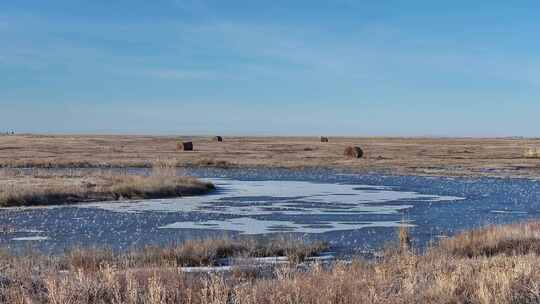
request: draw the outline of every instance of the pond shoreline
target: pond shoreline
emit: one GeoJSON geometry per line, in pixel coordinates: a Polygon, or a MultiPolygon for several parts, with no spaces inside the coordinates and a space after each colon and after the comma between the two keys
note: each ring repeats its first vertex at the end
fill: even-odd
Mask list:
{"type": "Polygon", "coordinates": [[[201,195],[209,193],[215,189],[214,185],[208,182],[204,182],[192,177],[181,177],[174,174],[164,175],[157,174],[143,175],[131,175],[108,173],[67,173],[49,172],[41,170],[27,175],[23,172],[4,172],[0,178],[0,207],[9,207],[64,205],[105,201],[111,202],[144,199],[154,199],[201,195]]]}
{"type": "MultiPolygon", "coordinates": [[[[513,172],[487,167],[482,170],[484,172],[463,172],[455,171],[449,168],[440,168],[435,172],[409,170],[401,168],[379,168],[375,169],[369,168],[364,169],[360,168],[352,168],[345,166],[334,166],[330,165],[324,166],[317,165],[309,166],[292,166],[262,165],[225,164],[221,165],[207,164],[188,164],[174,167],[179,170],[186,169],[186,170],[207,169],[232,170],[242,169],[247,170],[251,169],[258,170],[291,170],[295,171],[314,170],[332,170],[357,174],[370,174],[383,175],[406,176],[464,178],[482,178],[523,179],[540,181],[540,172],[537,174],[517,174],[513,172]]],[[[0,163],[0,170],[7,169],[34,170],[32,169],[63,170],[77,169],[86,170],[98,169],[109,170],[119,170],[123,169],[127,170],[136,169],[152,169],[152,163],[145,163],[143,164],[129,164],[125,165],[105,164],[64,164],[44,165],[22,166],[2,166],[0,163]]]]}

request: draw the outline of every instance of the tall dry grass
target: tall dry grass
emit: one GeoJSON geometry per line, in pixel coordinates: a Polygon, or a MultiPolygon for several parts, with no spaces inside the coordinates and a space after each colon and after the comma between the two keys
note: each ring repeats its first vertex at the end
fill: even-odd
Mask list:
{"type": "MultiPolygon", "coordinates": [[[[107,249],[74,249],[61,256],[48,257],[43,255],[13,255],[6,251],[0,252],[0,272],[6,280],[0,284],[0,303],[7,303],[182,303],[190,298],[211,297],[225,290],[214,288],[217,277],[196,276],[181,272],[180,266],[215,266],[222,258],[276,256],[287,255],[293,263],[297,261],[297,255],[315,255],[328,247],[321,243],[306,243],[296,240],[279,240],[267,242],[252,240],[204,240],[202,241],[189,241],[181,245],[166,247],[147,247],[142,249],[119,254],[107,249]]],[[[223,278],[222,283],[231,283],[223,278]]]]}
{"type": "MultiPolygon", "coordinates": [[[[262,272],[244,276],[234,272],[227,274],[196,274],[182,272],[180,268],[151,263],[145,264],[116,263],[104,259],[99,267],[86,267],[72,261],[70,267],[60,266],[62,258],[35,256],[29,258],[5,254],[0,257],[2,273],[9,279],[9,283],[0,285],[0,300],[6,303],[138,303],[144,304],[165,303],[240,303],[245,304],[336,303],[476,303],[481,304],[540,303],[540,258],[535,246],[525,243],[536,243],[539,238],[540,223],[536,222],[509,226],[493,227],[467,232],[446,240],[422,254],[415,254],[413,250],[388,250],[380,259],[374,260],[355,259],[351,262],[336,262],[331,265],[313,264],[308,269],[292,264],[276,267],[270,276],[262,272]],[[496,250],[493,248],[508,248],[500,244],[511,240],[522,244],[518,250],[496,250]]],[[[407,240],[404,230],[401,240],[407,240]]]]}
{"type": "Polygon", "coordinates": [[[287,239],[276,239],[264,242],[253,239],[234,240],[226,239],[209,239],[207,240],[189,240],[179,245],[161,246],[146,246],[138,250],[133,250],[122,253],[116,253],[110,249],[102,248],[75,248],[69,251],[58,260],[58,264],[67,269],[82,269],[86,271],[96,271],[104,265],[111,265],[122,268],[173,267],[216,266],[223,262],[223,259],[245,257],[288,257],[292,262],[300,263],[307,257],[314,256],[327,249],[327,244],[322,242],[305,243],[299,240],[287,239]]]}
{"type": "Polygon", "coordinates": [[[149,176],[127,174],[121,171],[97,171],[87,172],[79,170],[50,171],[41,169],[34,169],[29,172],[15,169],[8,169],[0,170],[0,206],[18,206],[64,204],[81,202],[135,199],[163,198],[190,195],[203,194],[215,189],[211,183],[203,182],[195,178],[184,176],[179,176],[174,163],[170,162],[160,161],[155,164],[149,176]]]}

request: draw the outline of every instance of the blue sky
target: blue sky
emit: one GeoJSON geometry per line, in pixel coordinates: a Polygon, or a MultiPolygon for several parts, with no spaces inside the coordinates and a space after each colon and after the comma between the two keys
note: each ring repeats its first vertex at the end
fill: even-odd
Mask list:
{"type": "Polygon", "coordinates": [[[0,131],[10,129],[21,132],[60,133],[214,134],[235,135],[477,136],[539,136],[540,92],[540,23],[538,19],[539,4],[534,1],[416,1],[304,1],[102,0],[36,0],[0,1],[0,131]]]}

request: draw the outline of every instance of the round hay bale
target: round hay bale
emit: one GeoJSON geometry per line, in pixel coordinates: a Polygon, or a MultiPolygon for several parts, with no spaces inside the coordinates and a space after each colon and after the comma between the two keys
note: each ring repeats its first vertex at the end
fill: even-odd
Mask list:
{"type": "Polygon", "coordinates": [[[193,143],[191,142],[177,142],[177,151],[193,151],[193,143]]]}
{"type": "Polygon", "coordinates": [[[362,158],[364,153],[363,151],[360,147],[354,146],[350,146],[345,148],[344,153],[345,156],[351,158],[362,158]]]}
{"type": "Polygon", "coordinates": [[[224,139],[220,136],[216,136],[212,139],[217,142],[222,142],[223,140],[224,139]]]}
{"type": "Polygon", "coordinates": [[[325,137],[321,136],[320,138],[320,142],[326,143],[330,141],[329,140],[328,137],[325,137]]]}

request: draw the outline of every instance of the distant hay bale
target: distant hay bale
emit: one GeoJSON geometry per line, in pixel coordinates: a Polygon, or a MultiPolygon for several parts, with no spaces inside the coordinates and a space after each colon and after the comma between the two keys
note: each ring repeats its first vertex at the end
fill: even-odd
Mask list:
{"type": "Polygon", "coordinates": [[[191,142],[177,142],[177,151],[193,151],[193,143],[191,142]]]}
{"type": "Polygon", "coordinates": [[[212,139],[217,142],[222,142],[223,140],[224,139],[220,136],[216,136],[212,139]]]}
{"type": "Polygon", "coordinates": [[[524,156],[526,158],[540,158],[540,148],[530,148],[525,151],[524,156]]]}
{"type": "Polygon", "coordinates": [[[329,140],[328,137],[321,136],[320,138],[320,142],[326,143],[330,141],[329,140]]]}
{"type": "Polygon", "coordinates": [[[344,153],[345,156],[351,158],[362,158],[364,153],[363,154],[363,150],[359,147],[355,146],[348,146],[350,147],[346,147],[344,153]]]}

